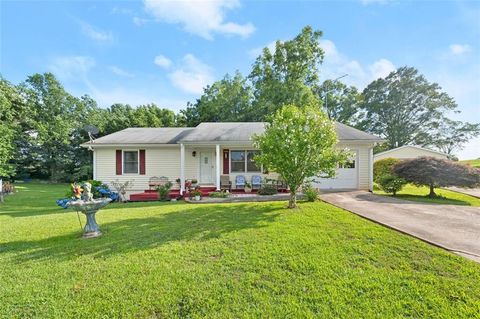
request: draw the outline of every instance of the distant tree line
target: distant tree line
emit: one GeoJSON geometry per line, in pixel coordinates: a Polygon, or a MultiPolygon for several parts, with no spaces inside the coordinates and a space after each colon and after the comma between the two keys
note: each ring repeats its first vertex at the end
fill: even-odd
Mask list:
{"type": "Polygon", "coordinates": [[[319,77],[324,56],[320,43],[322,33],[307,26],[294,38],[288,41],[277,41],[274,51],[265,47],[253,64],[250,74],[243,76],[238,70],[233,76],[228,74],[221,79],[206,87],[203,94],[179,113],[151,104],[134,107],[127,104],[115,104],[107,108],[100,108],[90,96],[75,97],[66,91],[52,73],[34,74],[17,86],[0,77],[0,177],[43,178],[60,181],[77,180],[91,176],[91,153],[78,146],[88,139],[84,126],[91,125],[98,127],[100,137],[128,127],[195,126],[201,122],[209,121],[213,122],[268,121],[276,110],[287,104],[315,106],[327,113],[329,118],[383,137],[387,141],[378,150],[388,149],[408,144],[413,144],[434,148],[453,155],[465,145],[471,138],[480,134],[480,125],[452,120],[447,115],[459,111],[456,102],[435,83],[430,82],[413,67],[402,67],[392,72],[386,77],[375,80],[362,91],[338,81],[328,80],[321,82],[319,77]]]}

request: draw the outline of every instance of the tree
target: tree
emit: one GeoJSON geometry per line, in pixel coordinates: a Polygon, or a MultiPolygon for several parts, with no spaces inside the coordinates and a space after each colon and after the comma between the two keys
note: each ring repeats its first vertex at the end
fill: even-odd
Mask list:
{"type": "Polygon", "coordinates": [[[467,123],[460,121],[456,121],[445,118],[439,125],[433,134],[431,145],[436,148],[452,157],[453,157],[454,152],[463,149],[464,145],[472,138],[477,137],[480,133],[480,124],[475,124],[467,123]]]}
{"type": "Polygon", "coordinates": [[[453,99],[442,91],[438,84],[430,82],[413,67],[402,67],[392,72],[385,78],[380,78],[374,81],[363,90],[364,100],[361,106],[363,118],[360,128],[383,137],[387,140],[389,148],[393,148],[409,144],[425,146],[433,144],[434,137],[432,133],[445,119],[446,112],[457,110],[457,105],[453,99]]]}
{"type": "Polygon", "coordinates": [[[428,197],[436,197],[434,189],[437,187],[457,186],[462,187],[476,187],[480,185],[480,170],[448,160],[431,157],[421,157],[403,161],[393,166],[393,172],[408,182],[412,183],[419,186],[425,185],[429,187],[430,191],[428,197]]]}
{"type": "Polygon", "coordinates": [[[251,110],[252,94],[252,89],[248,84],[246,79],[237,71],[233,77],[228,74],[221,80],[215,82],[205,88],[203,94],[195,103],[188,106],[187,110],[181,111],[185,117],[188,126],[195,126],[202,122],[235,122],[248,121],[251,110]]]}
{"type": "Polygon", "coordinates": [[[286,182],[290,189],[290,198],[288,208],[296,208],[296,192],[304,183],[306,179],[319,175],[334,176],[338,161],[346,160],[346,154],[336,149],[337,137],[334,123],[330,120],[324,112],[320,111],[317,105],[308,105],[301,108],[293,105],[286,105],[277,111],[273,117],[271,123],[267,125],[265,132],[261,135],[254,136],[254,145],[262,152],[254,159],[269,170],[278,173],[286,182]]]}
{"type": "Polygon", "coordinates": [[[354,86],[348,86],[343,83],[338,81],[326,80],[321,85],[314,88],[314,92],[323,104],[323,108],[331,120],[334,120],[347,125],[352,125],[356,124],[358,114],[363,97],[354,86]]]}
{"type": "Polygon", "coordinates": [[[314,31],[310,26],[303,28],[301,33],[291,40],[282,42],[277,40],[274,52],[270,52],[269,48],[264,48],[263,53],[258,57],[253,65],[252,70],[248,78],[251,80],[254,94],[254,102],[253,100],[251,119],[257,121],[261,121],[284,105],[288,104],[303,105],[315,105],[319,107],[321,103],[311,89],[318,84],[319,67],[323,60],[324,53],[320,46],[321,31],[314,31]]]}
{"type": "Polygon", "coordinates": [[[25,103],[23,98],[18,91],[16,87],[4,79],[0,77],[0,177],[8,177],[14,174],[15,170],[14,160],[16,153],[15,141],[22,133],[22,119],[24,118],[25,108],[25,103]]]}
{"type": "Polygon", "coordinates": [[[393,167],[397,164],[401,162],[401,160],[394,158],[385,158],[374,162],[373,167],[373,178],[374,182],[378,183],[381,177],[385,175],[389,175],[393,174],[393,167]]]}

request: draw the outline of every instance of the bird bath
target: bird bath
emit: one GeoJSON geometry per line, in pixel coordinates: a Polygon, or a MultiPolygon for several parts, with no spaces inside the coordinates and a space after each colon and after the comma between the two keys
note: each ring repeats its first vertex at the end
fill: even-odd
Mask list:
{"type": "Polygon", "coordinates": [[[110,198],[93,199],[91,191],[91,186],[89,183],[85,183],[82,198],[78,200],[72,201],[68,203],[68,207],[85,214],[86,218],[86,224],[84,227],[84,231],[83,238],[93,238],[101,236],[102,234],[96,221],[95,216],[98,210],[104,207],[111,202],[110,198]]]}
{"type": "Polygon", "coordinates": [[[86,218],[86,224],[84,227],[84,231],[83,238],[93,238],[101,236],[102,234],[96,221],[95,216],[98,210],[106,206],[111,200],[109,197],[105,199],[94,199],[91,201],[78,200],[69,203],[69,207],[73,208],[78,212],[85,214],[86,218]]]}

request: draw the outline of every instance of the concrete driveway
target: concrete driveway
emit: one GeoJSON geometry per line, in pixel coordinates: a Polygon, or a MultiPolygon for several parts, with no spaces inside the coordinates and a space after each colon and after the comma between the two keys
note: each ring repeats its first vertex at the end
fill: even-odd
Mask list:
{"type": "Polygon", "coordinates": [[[480,198],[480,188],[465,188],[453,187],[449,187],[446,189],[453,191],[469,195],[475,197],[480,198]]]}
{"type": "Polygon", "coordinates": [[[425,204],[376,195],[362,191],[331,193],[321,195],[321,199],[331,204],[342,208],[361,216],[418,238],[478,262],[480,262],[480,208],[475,207],[452,205],[441,205],[425,204]]]}

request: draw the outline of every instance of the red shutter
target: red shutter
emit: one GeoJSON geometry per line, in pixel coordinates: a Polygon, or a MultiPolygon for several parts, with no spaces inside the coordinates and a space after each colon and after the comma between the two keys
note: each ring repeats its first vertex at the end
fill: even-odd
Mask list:
{"type": "Polygon", "coordinates": [[[140,175],[145,175],[146,171],[145,156],[145,150],[141,150],[139,151],[140,163],[140,171],[140,175]]]}
{"type": "Polygon", "coordinates": [[[116,175],[122,175],[122,150],[116,150],[116,175]]]}
{"type": "Polygon", "coordinates": [[[223,152],[223,174],[229,174],[229,151],[228,149],[224,149],[223,152]]]}

